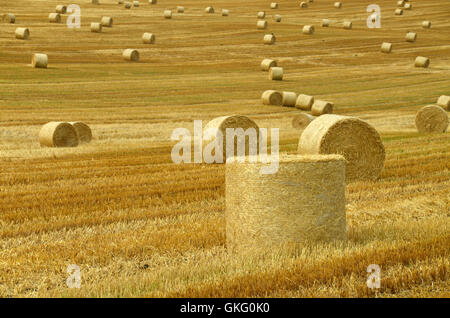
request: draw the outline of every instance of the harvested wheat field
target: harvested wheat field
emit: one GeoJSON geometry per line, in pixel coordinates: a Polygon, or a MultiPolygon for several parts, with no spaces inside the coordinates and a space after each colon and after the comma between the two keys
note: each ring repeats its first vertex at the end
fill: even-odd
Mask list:
{"type": "Polygon", "coordinates": [[[158,0],[155,5],[143,0],[128,10],[116,0],[100,0],[97,6],[89,0],[80,0],[81,28],[67,28],[68,12],[61,15],[61,23],[49,23],[48,16],[63,2],[50,0],[0,0],[0,15],[13,13],[16,23],[0,21],[0,297],[450,297],[450,132],[418,132],[415,123],[416,113],[443,95],[450,95],[450,11],[440,0],[412,1],[412,9],[396,15],[396,0],[376,0],[382,10],[381,28],[367,28],[367,0],[346,0],[338,10],[333,1],[316,0],[303,9],[298,1],[280,0],[276,9],[270,9],[270,1],[208,0],[158,0]],[[293,116],[305,111],[292,107],[262,104],[261,94],[268,90],[309,95],[333,103],[333,114],[360,118],[369,124],[379,133],[385,150],[384,166],[376,180],[356,180],[345,184],[346,240],[282,246],[265,250],[249,250],[242,254],[226,250],[226,164],[195,163],[175,164],[170,156],[176,141],[170,139],[175,128],[187,128],[192,134],[195,120],[203,120],[203,127],[214,118],[225,116],[247,116],[261,128],[279,128],[280,153],[296,154],[302,130],[292,127],[293,116]],[[73,147],[41,147],[38,134],[45,123],[82,121],[92,129],[92,141],[73,147]],[[260,66],[263,59],[273,59],[283,70],[283,81],[272,81],[260,66]],[[380,288],[368,288],[368,265],[377,264],[381,269],[380,288]],[[77,264],[81,273],[81,288],[69,288],[67,267],[77,264]],[[33,68],[29,62],[36,53],[48,55],[48,68],[33,68]],[[91,32],[91,23],[100,23],[103,17],[110,17],[115,22],[100,33],[91,32]],[[257,12],[266,11],[267,30],[257,30],[257,12]],[[139,61],[125,60],[122,54],[129,47],[139,52],[139,61]],[[418,55],[431,59],[427,68],[413,66],[418,55]],[[28,28],[29,40],[15,38],[16,28],[28,28]],[[157,40],[151,46],[142,42],[142,34],[153,33],[157,40]],[[272,45],[264,45],[263,35],[273,33],[277,41],[272,45]],[[379,50],[384,41],[393,45],[389,55],[379,50]],[[314,34],[302,34],[303,25],[315,26],[314,34]],[[416,42],[404,41],[408,32],[417,32],[416,42]],[[350,31],[341,27],[346,19],[353,21],[350,31]],[[172,10],[172,19],[164,19],[164,10],[172,10]],[[322,19],[329,19],[329,27],[321,28],[322,19]],[[431,21],[431,28],[421,27],[424,20],[431,21]],[[207,6],[213,6],[215,13],[205,13],[207,6]],[[274,22],[275,15],[283,16],[281,22],[274,22]],[[176,12],[182,3],[185,13],[176,12]]]}

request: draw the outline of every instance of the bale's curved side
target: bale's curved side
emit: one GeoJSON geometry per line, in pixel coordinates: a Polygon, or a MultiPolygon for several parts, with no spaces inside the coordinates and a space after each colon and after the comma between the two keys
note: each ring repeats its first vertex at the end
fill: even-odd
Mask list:
{"type": "Polygon", "coordinates": [[[143,34],[142,39],[143,43],[146,44],[154,44],[155,40],[155,38],[154,34],[151,33],[147,33],[147,32],[143,34]]]}
{"type": "Polygon", "coordinates": [[[269,79],[272,80],[282,80],[283,78],[283,68],[279,67],[271,67],[269,70],[269,79]]]}
{"type": "Polygon", "coordinates": [[[276,39],[274,35],[272,34],[266,34],[263,39],[264,44],[271,45],[275,43],[276,39]]]}
{"type": "Polygon", "coordinates": [[[87,143],[91,142],[92,138],[92,132],[90,127],[86,124],[82,122],[70,122],[70,124],[74,127],[78,137],[80,143],[87,143]]]}
{"type": "Polygon", "coordinates": [[[15,22],[15,15],[10,13],[6,14],[5,13],[2,17],[2,21],[5,21],[3,22],[14,24],[15,22]]]}
{"type": "Polygon", "coordinates": [[[137,62],[139,61],[139,53],[137,50],[133,49],[127,49],[123,51],[123,58],[128,61],[137,62]]]}
{"type": "Polygon", "coordinates": [[[29,40],[30,36],[30,33],[28,28],[24,28],[20,27],[15,30],[15,35],[16,39],[29,40]]]}
{"type": "Polygon", "coordinates": [[[417,128],[419,132],[426,133],[430,133],[434,132],[439,133],[446,132],[449,123],[448,116],[446,112],[442,107],[435,105],[429,105],[420,109],[417,113],[415,119],[415,123],[417,128]]]}
{"type": "Polygon", "coordinates": [[[42,127],[39,134],[39,140],[41,147],[74,147],[78,146],[79,142],[77,134],[75,128],[70,124],[66,122],[49,122],[42,127]]]}

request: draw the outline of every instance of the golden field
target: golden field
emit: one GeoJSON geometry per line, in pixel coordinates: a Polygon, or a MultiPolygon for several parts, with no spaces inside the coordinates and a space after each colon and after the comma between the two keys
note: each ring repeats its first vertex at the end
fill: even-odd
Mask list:
{"type": "Polygon", "coordinates": [[[270,10],[270,1],[254,0],[187,1],[161,0],[154,6],[143,0],[139,8],[126,10],[114,0],[100,0],[101,5],[91,5],[89,0],[73,1],[81,6],[81,29],[68,29],[65,24],[48,23],[48,17],[60,0],[1,0],[0,13],[15,13],[16,24],[0,24],[0,297],[450,297],[450,134],[419,134],[414,125],[415,112],[425,105],[435,103],[439,95],[450,95],[450,9],[440,0],[412,1],[413,9],[395,17],[396,0],[374,0],[381,8],[381,29],[367,29],[367,0],[346,0],[340,10],[333,8],[333,1],[317,0],[306,9],[300,9],[298,1],[279,0],[279,9],[270,10]],[[295,153],[300,133],[290,125],[295,108],[261,105],[260,95],[267,88],[304,93],[335,102],[335,113],[360,117],[375,127],[381,135],[387,152],[385,167],[378,181],[349,183],[346,195],[348,244],[318,244],[296,249],[288,248],[248,255],[228,254],[225,244],[225,170],[223,165],[189,164],[177,165],[171,162],[172,130],[181,126],[192,129],[194,120],[208,121],[214,117],[234,114],[247,115],[261,127],[280,128],[280,151],[295,153]],[[40,148],[37,133],[46,121],[84,121],[93,128],[94,139],[90,144],[68,149],[40,148]],[[284,69],[284,81],[270,81],[258,66],[263,58],[275,58],[284,69]],[[76,264],[81,267],[82,283],[80,290],[66,287],[67,265],[76,264]],[[381,288],[372,290],[366,286],[368,264],[381,265],[381,288]],[[91,33],[88,25],[104,16],[112,16],[115,24],[101,33],[91,33]],[[48,53],[49,69],[30,68],[32,53],[48,53]],[[140,63],[124,62],[121,52],[127,48],[139,49],[140,63]],[[266,10],[269,30],[256,30],[256,12],[266,10]],[[30,41],[15,40],[13,31],[20,26],[30,28],[30,41]],[[429,69],[414,68],[414,59],[421,54],[432,59],[429,69]],[[278,37],[275,46],[262,45],[263,34],[272,32],[278,37]],[[156,44],[142,45],[141,37],[144,32],[155,33],[156,44]],[[393,42],[392,54],[380,53],[381,42],[393,42]],[[407,30],[419,33],[415,44],[404,41],[407,30]],[[314,36],[300,33],[304,24],[315,24],[314,36]],[[340,26],[345,19],[353,20],[353,30],[343,30],[340,26]],[[172,20],[162,18],[164,9],[173,9],[172,20]],[[322,18],[332,19],[330,28],[320,28],[322,18]],[[432,29],[421,29],[422,20],[432,20],[432,29]],[[204,14],[204,7],[213,5],[215,14],[204,14]],[[222,7],[231,10],[228,18],[220,15],[222,7]],[[176,13],[177,4],[185,6],[185,14],[176,13]],[[275,12],[283,16],[280,23],[273,22],[275,12]]]}

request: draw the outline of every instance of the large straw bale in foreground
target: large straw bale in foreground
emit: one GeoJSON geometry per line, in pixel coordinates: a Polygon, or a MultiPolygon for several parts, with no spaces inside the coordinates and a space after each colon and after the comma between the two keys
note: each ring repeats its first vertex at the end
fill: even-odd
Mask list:
{"type": "Polygon", "coordinates": [[[347,161],[346,176],[347,181],[358,180],[373,180],[377,178],[383,168],[385,159],[385,150],[380,136],[376,130],[363,120],[353,117],[325,114],[317,118],[308,125],[301,135],[298,147],[298,152],[302,154],[340,154],[344,156],[347,161]]]}
{"type": "Polygon", "coordinates": [[[39,134],[39,139],[41,147],[74,147],[78,146],[79,142],[77,134],[75,128],[70,124],[66,122],[49,122],[42,127],[39,134]]]}
{"type": "Polygon", "coordinates": [[[426,57],[418,56],[415,60],[415,67],[419,67],[428,68],[430,63],[430,59],[426,57]]]}
{"type": "Polygon", "coordinates": [[[87,143],[91,142],[92,138],[92,132],[90,127],[86,124],[82,122],[70,122],[70,124],[74,127],[78,137],[79,142],[82,143],[87,143]]]}
{"type": "Polygon", "coordinates": [[[430,133],[435,132],[439,133],[446,132],[449,123],[448,116],[446,112],[442,107],[435,105],[429,105],[420,109],[416,115],[415,122],[417,128],[419,132],[426,133],[430,133]]]}
{"type": "Polygon", "coordinates": [[[226,241],[228,250],[232,252],[240,252],[268,246],[274,247],[286,244],[294,244],[307,245],[313,242],[333,242],[337,240],[346,240],[345,181],[345,162],[343,157],[338,155],[316,156],[280,155],[278,172],[271,174],[261,174],[260,169],[268,164],[245,162],[247,163],[226,163],[226,209],[225,213],[226,223],[226,241]]]}
{"type": "Polygon", "coordinates": [[[292,120],[292,127],[296,129],[303,130],[317,117],[313,116],[309,114],[304,113],[300,113],[300,114],[295,115],[292,120]]]}
{"type": "Polygon", "coordinates": [[[450,110],[450,96],[443,95],[439,97],[437,101],[437,105],[441,106],[442,107],[447,110],[450,110]]]}
{"type": "Polygon", "coordinates": [[[262,100],[263,104],[268,105],[272,105],[281,106],[282,104],[283,97],[281,92],[274,90],[267,90],[265,91],[264,91],[261,98],[262,98],[262,100]]]}

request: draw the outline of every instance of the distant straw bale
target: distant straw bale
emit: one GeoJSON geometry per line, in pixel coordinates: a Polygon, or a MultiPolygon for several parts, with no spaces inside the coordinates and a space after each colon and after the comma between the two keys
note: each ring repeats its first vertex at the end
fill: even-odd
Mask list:
{"type": "Polygon", "coordinates": [[[281,106],[282,104],[283,97],[281,92],[274,90],[267,90],[265,91],[264,91],[261,98],[262,98],[262,100],[263,104],[268,105],[272,105],[281,106]]]}
{"type": "Polygon", "coordinates": [[[320,100],[314,100],[313,104],[311,108],[311,114],[315,116],[319,116],[325,114],[331,114],[333,111],[334,104],[331,102],[320,100]]]}
{"type": "Polygon", "coordinates": [[[66,122],[49,122],[42,127],[39,134],[39,140],[41,147],[74,147],[78,146],[79,142],[77,134],[75,128],[70,124],[66,122]]]}
{"type": "Polygon", "coordinates": [[[20,27],[15,30],[15,35],[16,39],[29,40],[30,38],[30,32],[28,28],[27,28],[20,27]]]}
{"type": "Polygon", "coordinates": [[[102,16],[101,23],[103,27],[112,27],[113,23],[113,19],[112,18],[108,16],[104,16],[103,18],[102,16]]]}
{"type": "Polygon", "coordinates": [[[144,33],[142,37],[142,40],[144,44],[154,44],[155,40],[155,38],[154,34],[150,33],[144,33]]]}
{"type": "Polygon", "coordinates": [[[16,19],[14,14],[10,13],[6,14],[5,13],[2,17],[2,21],[6,23],[9,23],[14,24],[16,19]]]}
{"type": "Polygon", "coordinates": [[[381,47],[381,52],[386,53],[391,53],[392,49],[392,43],[384,42],[381,47]]]}
{"type": "Polygon", "coordinates": [[[295,106],[296,106],[296,108],[308,111],[312,109],[311,108],[314,102],[314,97],[312,96],[307,95],[303,94],[299,94],[297,98],[295,106]]]}

